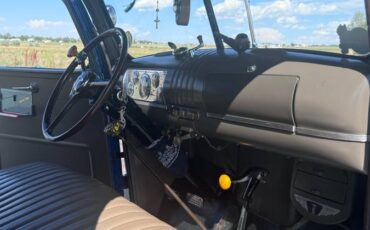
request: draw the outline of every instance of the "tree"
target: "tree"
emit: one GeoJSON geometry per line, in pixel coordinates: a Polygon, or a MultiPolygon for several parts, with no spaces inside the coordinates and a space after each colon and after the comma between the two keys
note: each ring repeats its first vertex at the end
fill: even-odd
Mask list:
{"type": "Polygon", "coordinates": [[[11,38],[11,34],[10,33],[6,33],[4,36],[5,39],[10,39],[11,38]]]}
{"type": "Polygon", "coordinates": [[[365,14],[362,12],[356,12],[352,18],[350,24],[349,22],[348,28],[351,29],[358,27],[362,28],[367,30],[367,22],[365,14]]]}
{"type": "Polygon", "coordinates": [[[29,38],[29,36],[25,35],[21,35],[19,38],[23,41],[27,41],[29,38]]]}

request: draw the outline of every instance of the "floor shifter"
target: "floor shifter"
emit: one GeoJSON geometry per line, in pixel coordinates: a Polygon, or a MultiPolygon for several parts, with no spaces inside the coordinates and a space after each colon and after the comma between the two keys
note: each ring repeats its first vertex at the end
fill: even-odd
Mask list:
{"type": "Polygon", "coordinates": [[[229,176],[224,174],[220,176],[219,180],[219,184],[222,189],[224,190],[228,190],[231,186],[233,184],[240,184],[245,186],[243,189],[242,198],[243,202],[237,227],[236,229],[239,230],[244,230],[246,225],[247,219],[248,214],[247,209],[255,190],[260,183],[260,182],[264,180],[262,179],[268,175],[268,171],[264,169],[254,169],[248,172],[248,174],[242,178],[238,180],[231,180],[229,176]]]}
{"type": "Polygon", "coordinates": [[[245,183],[245,187],[243,191],[242,198],[243,202],[237,227],[236,229],[239,230],[244,230],[246,225],[248,213],[247,210],[248,206],[253,195],[255,190],[260,183],[263,179],[264,177],[268,175],[268,171],[264,169],[255,169],[251,171],[245,176],[245,177],[239,180],[235,181],[232,182],[235,184],[240,184],[245,183]]]}

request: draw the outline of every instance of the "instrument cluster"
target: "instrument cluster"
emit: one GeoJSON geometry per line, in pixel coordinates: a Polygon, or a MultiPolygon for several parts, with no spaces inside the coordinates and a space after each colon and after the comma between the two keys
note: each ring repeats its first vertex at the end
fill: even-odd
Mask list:
{"type": "Polygon", "coordinates": [[[123,76],[122,83],[123,93],[135,100],[140,100],[150,102],[158,102],[163,103],[163,87],[167,71],[155,70],[150,70],[128,69],[123,76]]]}

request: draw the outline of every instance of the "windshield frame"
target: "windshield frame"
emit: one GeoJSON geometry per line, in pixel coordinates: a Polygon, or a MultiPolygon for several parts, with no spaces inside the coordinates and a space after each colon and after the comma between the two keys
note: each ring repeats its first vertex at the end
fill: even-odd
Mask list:
{"type": "Polygon", "coordinates": [[[214,11],[212,0],[204,0],[204,4],[206,11],[208,19],[215,42],[216,47],[219,52],[224,50],[224,46],[219,28],[218,24],[214,11]]]}

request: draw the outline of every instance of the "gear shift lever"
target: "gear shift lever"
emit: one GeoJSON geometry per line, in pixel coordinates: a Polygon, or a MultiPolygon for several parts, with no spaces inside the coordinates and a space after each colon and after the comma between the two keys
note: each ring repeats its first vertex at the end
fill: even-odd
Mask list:
{"type": "Polygon", "coordinates": [[[237,227],[236,229],[239,230],[244,230],[245,228],[248,212],[247,214],[247,209],[255,190],[260,183],[260,182],[264,180],[262,179],[268,175],[268,171],[264,169],[254,169],[248,172],[248,174],[242,178],[238,180],[231,180],[229,176],[225,174],[221,175],[219,179],[219,184],[221,188],[221,189],[226,190],[230,189],[231,185],[234,184],[244,184],[245,186],[243,190],[242,197],[243,202],[237,227]]]}
{"type": "Polygon", "coordinates": [[[268,171],[264,169],[255,169],[251,171],[245,176],[245,177],[237,181],[233,181],[233,183],[246,183],[242,196],[243,202],[238,223],[237,230],[244,230],[245,228],[246,223],[248,214],[247,211],[248,206],[253,195],[255,190],[260,183],[263,179],[265,177],[268,175],[268,171]]]}

